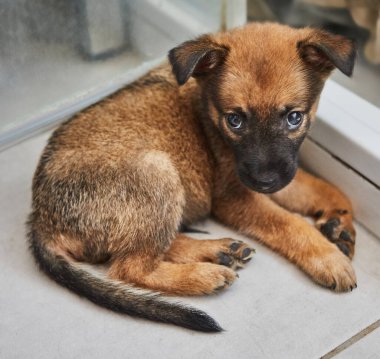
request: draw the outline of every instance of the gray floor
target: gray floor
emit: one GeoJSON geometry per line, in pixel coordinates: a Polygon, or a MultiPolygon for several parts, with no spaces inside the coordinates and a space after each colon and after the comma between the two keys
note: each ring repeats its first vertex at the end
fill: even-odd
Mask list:
{"type": "MultiPolygon", "coordinates": [[[[376,329],[365,336],[365,329],[380,319],[380,240],[374,237],[361,227],[357,227],[358,232],[357,253],[353,262],[358,278],[358,288],[351,293],[335,294],[314,284],[294,266],[259,244],[255,243],[257,254],[248,267],[240,272],[240,277],[230,289],[220,295],[201,298],[184,298],[180,300],[206,310],[227,330],[219,334],[202,334],[167,325],[162,325],[115,314],[97,307],[85,300],[79,298],[55,284],[38,271],[27,249],[24,224],[30,205],[30,186],[33,172],[39,156],[47,138],[45,134],[0,153],[1,186],[0,241],[1,282],[0,309],[0,358],[213,358],[319,358],[343,344],[344,350],[336,355],[340,358],[378,358],[380,354],[380,328],[376,329]]],[[[215,238],[225,236],[242,237],[215,223],[210,221],[198,227],[208,229],[211,234],[202,238],[215,238]]]]}

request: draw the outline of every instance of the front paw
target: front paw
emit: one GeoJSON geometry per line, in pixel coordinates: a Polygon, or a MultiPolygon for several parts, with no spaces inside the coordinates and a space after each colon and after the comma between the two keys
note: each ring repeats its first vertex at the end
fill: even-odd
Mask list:
{"type": "Polygon", "coordinates": [[[338,292],[351,291],[357,287],[356,280],[356,275],[349,259],[333,246],[331,249],[323,254],[315,255],[309,257],[304,268],[308,274],[312,277],[313,280],[322,285],[338,292]]]}
{"type": "Polygon", "coordinates": [[[328,211],[325,212],[321,211],[316,214],[316,226],[327,239],[338,247],[341,252],[351,259],[353,257],[355,249],[355,230],[353,226],[351,213],[347,210],[341,209],[336,210],[328,211]]]}

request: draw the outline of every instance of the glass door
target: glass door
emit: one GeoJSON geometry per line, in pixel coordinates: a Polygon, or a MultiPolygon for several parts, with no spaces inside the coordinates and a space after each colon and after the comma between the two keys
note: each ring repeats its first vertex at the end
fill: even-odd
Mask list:
{"type": "Polygon", "coordinates": [[[344,35],[355,40],[358,47],[358,57],[353,78],[349,79],[336,70],[333,76],[334,80],[374,105],[380,108],[380,0],[248,0],[248,19],[254,21],[269,20],[288,24],[295,27],[311,26],[323,28],[331,32],[344,35]]]}
{"type": "Polygon", "coordinates": [[[51,126],[130,82],[164,59],[168,50],[183,41],[194,37],[199,34],[216,31],[222,27],[240,25],[246,21],[246,12],[245,1],[217,0],[106,0],[0,0],[0,106],[2,115],[0,119],[0,148],[7,146],[46,127],[51,126]]]}

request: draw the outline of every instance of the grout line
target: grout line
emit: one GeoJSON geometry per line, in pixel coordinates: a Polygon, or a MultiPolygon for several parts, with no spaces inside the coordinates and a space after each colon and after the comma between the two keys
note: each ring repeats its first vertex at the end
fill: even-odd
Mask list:
{"type": "Polygon", "coordinates": [[[334,357],[341,352],[354,344],[360,340],[364,337],[380,327],[380,320],[377,320],[377,321],[373,323],[361,331],[332,350],[326,354],[321,357],[320,359],[329,359],[334,357]]]}

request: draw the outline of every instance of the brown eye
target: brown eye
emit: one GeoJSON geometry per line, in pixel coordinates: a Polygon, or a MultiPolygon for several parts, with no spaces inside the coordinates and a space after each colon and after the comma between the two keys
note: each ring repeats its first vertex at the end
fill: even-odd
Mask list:
{"type": "Polygon", "coordinates": [[[226,115],[226,119],[228,123],[229,126],[233,129],[239,129],[242,127],[243,121],[240,115],[236,113],[230,113],[226,115]]]}
{"type": "Polygon", "coordinates": [[[287,124],[289,129],[292,130],[298,128],[301,123],[303,119],[303,115],[301,112],[297,111],[292,111],[294,112],[290,112],[287,116],[287,124]]]}

